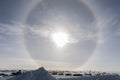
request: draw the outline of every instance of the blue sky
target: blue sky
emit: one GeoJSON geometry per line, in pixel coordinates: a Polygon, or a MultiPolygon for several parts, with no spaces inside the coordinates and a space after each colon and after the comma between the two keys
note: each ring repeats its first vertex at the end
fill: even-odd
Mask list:
{"type": "Polygon", "coordinates": [[[36,68],[42,66],[44,66],[49,69],[57,69],[58,66],[60,70],[61,69],[68,69],[68,65],[70,69],[84,70],[88,70],[90,69],[94,70],[107,71],[119,71],[119,70],[120,62],[119,64],[120,51],[119,46],[120,48],[120,23],[119,25],[120,18],[119,13],[120,15],[120,8],[119,10],[120,5],[120,1],[116,0],[82,0],[84,1],[78,0],[42,0],[44,1],[36,0],[19,0],[21,1],[11,0],[12,1],[1,0],[0,3],[0,69],[20,69],[18,68],[31,69],[36,68]],[[67,45],[62,48],[58,48],[55,43],[55,42],[52,41],[52,35],[57,33],[58,32],[63,32],[69,35],[69,39],[67,45]]]}

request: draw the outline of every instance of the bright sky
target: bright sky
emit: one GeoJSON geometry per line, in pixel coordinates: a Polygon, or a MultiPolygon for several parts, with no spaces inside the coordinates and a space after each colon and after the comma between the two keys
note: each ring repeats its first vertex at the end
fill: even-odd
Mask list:
{"type": "Polygon", "coordinates": [[[120,58],[120,31],[120,15],[119,17],[120,11],[119,9],[120,5],[120,0],[33,0],[18,0],[20,1],[12,0],[8,1],[2,0],[0,2],[0,69],[17,69],[21,68],[26,69],[33,69],[43,66],[49,69],[55,69],[84,70],[88,70],[113,71],[119,71],[120,63],[119,64],[120,58]]]}

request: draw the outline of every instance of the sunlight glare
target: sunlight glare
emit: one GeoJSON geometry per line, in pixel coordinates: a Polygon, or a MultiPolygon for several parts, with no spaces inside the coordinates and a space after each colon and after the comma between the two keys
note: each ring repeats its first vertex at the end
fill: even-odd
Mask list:
{"type": "Polygon", "coordinates": [[[55,44],[59,47],[64,47],[68,42],[68,34],[63,32],[56,32],[58,33],[53,33],[52,35],[52,39],[55,44]]]}

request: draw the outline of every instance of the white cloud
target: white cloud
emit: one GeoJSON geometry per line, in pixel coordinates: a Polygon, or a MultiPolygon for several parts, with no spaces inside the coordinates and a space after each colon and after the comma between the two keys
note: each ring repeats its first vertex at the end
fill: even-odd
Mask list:
{"type": "Polygon", "coordinates": [[[17,24],[0,24],[0,33],[8,35],[22,35],[22,31],[23,25],[17,24]]]}
{"type": "Polygon", "coordinates": [[[97,41],[98,44],[103,44],[104,42],[104,40],[100,39],[98,40],[97,41]]]}
{"type": "Polygon", "coordinates": [[[1,53],[0,54],[7,57],[7,56],[16,57],[24,57],[22,56],[27,57],[28,56],[27,52],[25,48],[24,40],[23,35],[23,25],[21,24],[0,24],[0,49],[1,53]]]}
{"type": "Polygon", "coordinates": [[[116,36],[119,36],[120,38],[120,29],[119,26],[115,32],[116,36]]]}
{"type": "Polygon", "coordinates": [[[86,27],[87,29],[85,29],[82,27],[81,26],[77,27],[78,25],[75,27],[71,26],[73,25],[58,24],[55,23],[55,26],[53,23],[53,26],[45,25],[36,25],[32,27],[33,26],[28,26],[28,30],[32,31],[31,32],[36,34],[37,35],[41,36],[42,37],[49,38],[52,33],[59,32],[64,32],[68,33],[69,37],[70,43],[75,43],[79,42],[83,40],[96,40],[96,39],[98,36],[98,32],[94,30],[97,30],[95,28],[97,27],[91,27],[95,25],[89,25],[89,27],[86,27]],[[90,26],[92,29],[88,29],[90,26]],[[68,26],[70,27],[65,27],[68,26]]]}

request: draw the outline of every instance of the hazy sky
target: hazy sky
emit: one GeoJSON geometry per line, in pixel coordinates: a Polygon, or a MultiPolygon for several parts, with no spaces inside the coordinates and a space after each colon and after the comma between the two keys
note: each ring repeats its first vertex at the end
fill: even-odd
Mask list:
{"type": "Polygon", "coordinates": [[[120,0],[18,0],[12,0],[8,1],[4,0],[0,0],[0,69],[17,69],[21,68],[26,69],[31,69],[36,68],[42,66],[46,67],[48,69],[63,69],[82,70],[86,70],[93,69],[91,70],[110,71],[119,71],[120,63],[119,64],[120,58],[120,23],[119,25],[120,18],[119,14],[120,14],[120,0]]]}

